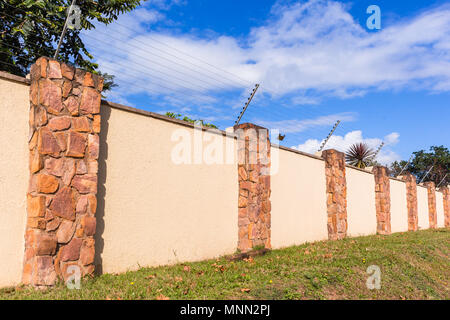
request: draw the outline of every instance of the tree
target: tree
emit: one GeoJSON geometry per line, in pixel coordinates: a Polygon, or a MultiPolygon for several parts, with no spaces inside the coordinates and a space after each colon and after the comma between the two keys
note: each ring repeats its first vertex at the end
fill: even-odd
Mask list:
{"type": "Polygon", "coordinates": [[[389,168],[389,172],[391,176],[395,177],[399,175],[402,171],[403,170],[403,172],[408,171],[405,167],[408,163],[408,162],[404,160],[399,160],[401,161],[396,161],[392,162],[389,168]],[[404,167],[405,169],[404,171],[403,169],[404,167]]]}
{"type": "MultiPolygon", "coordinates": [[[[32,63],[41,56],[53,57],[56,50],[56,46],[66,20],[66,11],[73,0],[0,0],[0,70],[6,71],[16,75],[23,76],[27,74],[32,63]]],[[[133,10],[140,4],[141,0],[78,0],[76,4],[80,7],[81,11],[80,19],[81,29],[90,30],[94,28],[93,22],[97,21],[104,24],[109,24],[116,20],[119,15],[133,10]]],[[[105,91],[113,87],[113,76],[100,72],[96,63],[92,62],[93,57],[86,48],[80,37],[81,30],[68,29],[60,49],[58,60],[71,63],[88,71],[99,74],[105,77],[105,91]]]]}
{"type": "Polygon", "coordinates": [[[359,168],[364,168],[372,164],[372,158],[375,153],[367,144],[363,143],[354,143],[345,154],[346,162],[351,165],[355,166],[359,168]]]}
{"type": "MultiPolygon", "coordinates": [[[[437,185],[442,182],[441,187],[450,184],[450,153],[449,149],[443,146],[432,146],[428,152],[421,150],[413,153],[413,158],[411,162],[405,170],[415,175],[418,181],[421,181],[430,168],[434,166],[424,181],[433,181],[437,185]],[[446,179],[443,181],[443,178],[447,175],[446,179]]],[[[396,161],[390,166],[391,174],[395,176],[399,174],[403,167],[407,165],[407,161],[396,161]]]]}
{"type": "Polygon", "coordinates": [[[202,126],[211,128],[215,129],[219,129],[218,128],[216,125],[209,123],[207,123],[203,120],[198,120],[192,119],[186,116],[182,117],[182,115],[177,113],[170,112],[166,112],[166,116],[171,118],[185,121],[191,123],[199,122],[202,126]]]}

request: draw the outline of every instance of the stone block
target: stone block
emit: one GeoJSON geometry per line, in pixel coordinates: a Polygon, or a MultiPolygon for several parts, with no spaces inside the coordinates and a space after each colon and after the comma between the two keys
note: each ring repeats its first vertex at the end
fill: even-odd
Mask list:
{"type": "Polygon", "coordinates": [[[80,158],[84,157],[85,153],[86,145],[86,136],[78,132],[70,131],[68,137],[68,146],[67,150],[66,155],[72,157],[80,158]]]}
{"type": "Polygon", "coordinates": [[[53,215],[69,220],[75,220],[75,196],[73,192],[70,187],[64,187],[58,191],[53,200],[50,206],[50,209],[53,215]]]}
{"type": "Polygon", "coordinates": [[[59,184],[59,183],[58,179],[51,175],[43,174],[37,174],[36,176],[36,180],[37,192],[40,193],[51,194],[56,192],[58,188],[59,184]]]}

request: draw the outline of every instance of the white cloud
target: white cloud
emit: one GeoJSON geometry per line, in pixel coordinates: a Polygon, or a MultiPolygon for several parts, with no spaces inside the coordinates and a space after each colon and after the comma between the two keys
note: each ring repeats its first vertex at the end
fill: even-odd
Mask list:
{"type": "MultiPolygon", "coordinates": [[[[381,163],[386,165],[396,160],[400,160],[400,156],[389,148],[400,142],[399,141],[399,134],[395,132],[389,134],[382,139],[378,138],[364,138],[362,132],[358,130],[347,133],[345,136],[333,135],[328,142],[325,149],[335,149],[342,152],[347,151],[352,144],[362,142],[366,144],[375,151],[384,140],[385,145],[377,157],[376,160],[381,163]]],[[[315,139],[310,139],[301,144],[292,148],[305,152],[314,154],[323,142],[315,139]]]]}
{"type": "Polygon", "coordinates": [[[432,90],[450,78],[449,68],[442,68],[450,63],[449,51],[444,49],[448,46],[450,37],[450,7],[446,6],[423,14],[408,21],[402,21],[374,33],[370,33],[359,25],[347,11],[344,5],[333,1],[317,0],[304,3],[297,3],[291,6],[278,6],[274,12],[274,19],[265,26],[253,29],[252,34],[252,48],[260,67],[259,73],[264,83],[278,92],[285,93],[294,90],[312,88],[321,91],[331,91],[336,95],[346,97],[349,92],[356,88],[356,93],[363,94],[367,88],[386,89],[404,86],[408,83],[427,79],[432,80],[428,89],[432,90]]]}
{"type": "Polygon", "coordinates": [[[385,137],[384,142],[385,140],[386,145],[394,145],[398,143],[399,142],[399,138],[400,136],[397,132],[393,132],[385,137]]]}
{"type": "MultiPolygon", "coordinates": [[[[165,22],[163,10],[181,2],[157,0],[150,5],[123,16],[119,19],[119,23],[128,25],[129,29],[113,24],[99,31],[105,30],[114,38],[108,38],[109,46],[91,40],[93,50],[102,68],[108,68],[109,72],[117,75],[118,82],[123,78],[128,81],[139,81],[142,87],[133,89],[144,93],[147,89],[165,94],[169,92],[197,92],[197,97],[232,88],[242,88],[243,83],[228,74],[181,53],[186,51],[190,55],[232,73],[253,83],[262,83],[262,88],[268,89],[276,96],[314,90],[315,97],[308,97],[303,94],[298,98],[305,104],[316,104],[319,94],[346,98],[363,95],[372,90],[382,90],[408,88],[418,88],[433,91],[450,91],[450,6],[446,5],[406,20],[401,20],[377,32],[368,32],[349,14],[347,6],[339,2],[326,0],[313,0],[286,5],[275,4],[271,16],[263,26],[253,28],[248,36],[240,39],[219,35],[198,36],[192,33],[186,33],[150,30],[144,27],[159,21],[165,22]],[[163,83],[170,89],[157,85],[163,83]],[[130,70],[132,65],[138,70],[130,70]]],[[[124,95],[130,93],[124,85],[121,89],[124,95]]],[[[105,37],[93,31],[90,35],[101,38],[105,37]]]]}

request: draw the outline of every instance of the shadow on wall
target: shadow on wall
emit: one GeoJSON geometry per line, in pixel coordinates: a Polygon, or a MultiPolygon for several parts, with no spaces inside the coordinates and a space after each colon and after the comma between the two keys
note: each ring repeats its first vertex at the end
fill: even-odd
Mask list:
{"type": "Polygon", "coordinates": [[[108,149],[107,138],[109,126],[109,119],[111,114],[111,110],[108,106],[101,105],[101,120],[100,143],[100,150],[98,162],[98,187],[97,202],[96,221],[97,219],[95,238],[95,259],[94,261],[96,274],[103,274],[102,259],[102,255],[104,247],[104,240],[102,236],[105,228],[104,218],[105,210],[105,199],[106,189],[105,185],[107,173],[107,168],[106,161],[108,157],[108,149]]]}

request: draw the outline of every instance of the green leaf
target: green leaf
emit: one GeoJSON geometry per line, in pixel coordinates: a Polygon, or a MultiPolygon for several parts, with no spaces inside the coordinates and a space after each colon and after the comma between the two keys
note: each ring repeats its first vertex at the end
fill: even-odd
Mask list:
{"type": "MultiPolygon", "coordinates": [[[[10,30],[7,35],[1,34],[3,43],[12,50],[8,57],[8,63],[17,61],[17,67],[1,65],[2,70],[24,77],[28,71],[29,65],[28,61],[32,61],[41,56],[53,56],[55,50],[55,44],[58,40],[66,20],[66,9],[71,4],[71,0],[11,0],[5,1],[1,0],[0,5],[2,9],[6,7],[9,15],[0,19],[0,30],[10,30]],[[23,49],[23,40],[25,39],[27,51],[23,49]]],[[[81,26],[85,31],[94,28],[93,22],[108,24],[114,22],[122,13],[134,10],[142,1],[138,0],[100,1],[87,0],[76,3],[82,10],[81,26]]],[[[97,71],[98,64],[91,62],[94,58],[85,47],[78,30],[70,30],[66,34],[60,52],[59,59],[73,63],[77,66],[92,71],[97,71]]],[[[109,78],[113,82],[114,77],[109,78]]]]}

